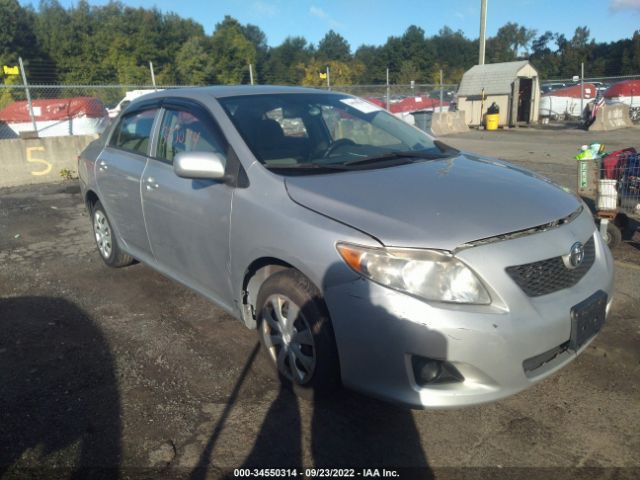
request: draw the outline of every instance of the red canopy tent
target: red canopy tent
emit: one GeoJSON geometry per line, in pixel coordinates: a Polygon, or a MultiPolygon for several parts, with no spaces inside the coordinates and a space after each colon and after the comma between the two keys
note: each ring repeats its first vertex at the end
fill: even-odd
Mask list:
{"type": "MultiPolygon", "coordinates": [[[[100,99],[93,97],[72,97],[74,98],[52,99],[36,99],[32,101],[34,116],[36,121],[46,121],[65,120],[82,116],[93,118],[99,118],[108,116],[107,110],[100,99]]],[[[0,121],[7,123],[15,123],[30,122],[31,119],[27,101],[15,101],[0,111],[0,121]]]]}
{"type": "Polygon", "coordinates": [[[616,83],[607,89],[603,94],[605,98],[624,97],[640,96],[640,80],[627,80],[616,83]]]}

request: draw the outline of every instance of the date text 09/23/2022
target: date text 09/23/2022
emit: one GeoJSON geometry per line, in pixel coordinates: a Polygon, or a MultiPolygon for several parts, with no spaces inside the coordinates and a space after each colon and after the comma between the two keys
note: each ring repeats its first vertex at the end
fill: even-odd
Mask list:
{"type": "Polygon", "coordinates": [[[299,477],[311,479],[318,478],[356,478],[360,477],[365,478],[392,478],[399,477],[399,473],[395,470],[391,469],[377,468],[363,468],[359,469],[347,468],[309,468],[305,469],[285,468],[266,468],[254,469],[241,468],[233,470],[233,476],[236,478],[264,478],[268,477],[277,478],[299,478],[299,477]]]}

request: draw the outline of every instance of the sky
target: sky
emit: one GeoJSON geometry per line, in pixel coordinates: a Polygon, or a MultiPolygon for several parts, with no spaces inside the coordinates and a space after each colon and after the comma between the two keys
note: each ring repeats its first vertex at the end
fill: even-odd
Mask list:
{"type": "MultiPolygon", "coordinates": [[[[123,0],[124,5],[149,8],[155,6],[164,12],[174,12],[183,17],[191,18],[201,24],[209,35],[225,15],[230,15],[244,24],[249,23],[259,26],[266,34],[269,46],[277,46],[288,36],[302,36],[315,44],[331,29],[341,34],[350,44],[353,51],[362,44],[383,45],[389,36],[400,36],[412,23],[423,28],[430,37],[446,24],[454,30],[462,30],[468,38],[477,38],[479,33],[480,0],[326,0],[180,0],[123,0]]],[[[536,30],[540,34],[548,30],[564,34],[570,38],[577,26],[588,26],[596,42],[608,42],[631,37],[636,29],[640,29],[640,0],[488,0],[487,35],[492,37],[501,26],[510,21],[536,30]]],[[[59,0],[64,7],[76,5],[75,0],[59,0]]],[[[88,0],[91,5],[105,4],[108,0],[88,0]]],[[[32,4],[37,7],[37,1],[21,0],[22,5],[32,4]]]]}

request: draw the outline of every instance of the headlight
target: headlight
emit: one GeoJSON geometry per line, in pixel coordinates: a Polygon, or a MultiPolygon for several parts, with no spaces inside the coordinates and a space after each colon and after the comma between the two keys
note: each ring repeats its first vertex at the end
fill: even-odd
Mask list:
{"type": "Polygon", "coordinates": [[[337,249],[344,260],[353,270],[379,284],[429,300],[434,301],[473,304],[489,304],[491,300],[488,292],[470,268],[450,254],[438,251],[422,250],[372,248],[339,242],[337,249]]]}

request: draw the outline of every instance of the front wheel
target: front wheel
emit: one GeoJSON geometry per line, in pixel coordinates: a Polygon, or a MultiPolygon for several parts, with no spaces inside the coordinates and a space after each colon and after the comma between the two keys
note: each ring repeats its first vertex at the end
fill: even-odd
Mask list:
{"type": "Polygon", "coordinates": [[[259,292],[257,304],[258,310],[258,335],[267,355],[277,371],[280,380],[285,386],[292,387],[297,395],[309,399],[324,395],[340,385],[339,364],[333,329],[326,307],[317,288],[299,272],[294,270],[285,270],[275,274],[266,280],[259,292]]]}

